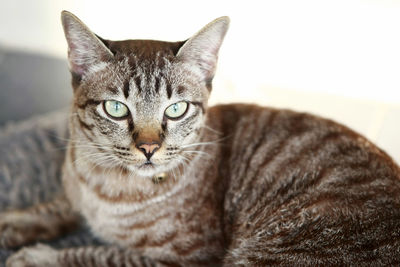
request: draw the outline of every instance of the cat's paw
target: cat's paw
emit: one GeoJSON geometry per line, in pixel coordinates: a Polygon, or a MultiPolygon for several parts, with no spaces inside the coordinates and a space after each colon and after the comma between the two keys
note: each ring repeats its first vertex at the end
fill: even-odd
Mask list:
{"type": "Polygon", "coordinates": [[[24,233],[27,229],[26,223],[21,224],[21,219],[23,216],[20,212],[16,211],[11,211],[9,212],[5,212],[0,214],[0,247],[5,248],[11,248],[19,246],[24,244],[25,238],[24,233]]]}
{"type": "Polygon", "coordinates": [[[20,250],[14,254],[9,257],[6,262],[6,267],[27,267],[25,266],[34,267],[53,267],[59,266],[57,258],[57,250],[50,247],[42,244],[38,244],[38,245],[31,247],[24,248],[20,250]]]}
{"type": "Polygon", "coordinates": [[[33,216],[22,211],[8,211],[0,214],[0,248],[13,248],[21,246],[29,243],[35,240],[35,236],[41,231],[41,229],[34,220],[33,216]]]}

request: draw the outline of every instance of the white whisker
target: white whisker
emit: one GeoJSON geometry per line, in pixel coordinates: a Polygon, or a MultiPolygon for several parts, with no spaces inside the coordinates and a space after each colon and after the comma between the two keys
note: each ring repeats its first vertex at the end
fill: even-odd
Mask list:
{"type": "Polygon", "coordinates": [[[219,135],[220,135],[224,134],[220,131],[214,129],[206,125],[205,125],[201,126],[201,127],[206,129],[219,135]]]}
{"type": "Polygon", "coordinates": [[[212,157],[209,153],[202,151],[196,151],[186,150],[182,150],[183,153],[194,154],[199,154],[206,155],[212,157]]]}
{"type": "Polygon", "coordinates": [[[186,145],[182,145],[181,148],[184,148],[196,146],[210,145],[214,145],[217,144],[222,141],[230,137],[231,136],[225,136],[227,137],[220,138],[215,140],[203,142],[193,143],[186,145]]]}

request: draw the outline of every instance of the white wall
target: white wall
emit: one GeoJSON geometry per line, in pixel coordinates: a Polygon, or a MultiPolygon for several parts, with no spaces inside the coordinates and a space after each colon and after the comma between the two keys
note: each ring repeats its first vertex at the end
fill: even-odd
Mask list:
{"type": "Polygon", "coordinates": [[[2,0],[0,12],[0,42],[12,46],[16,46],[64,56],[66,48],[59,20],[59,14],[62,9],[68,9],[74,12],[96,32],[106,38],[122,39],[127,38],[148,38],[174,40],[185,39],[209,21],[221,15],[229,15],[232,19],[232,25],[221,53],[220,72],[228,75],[236,86],[247,86],[263,85],[282,88],[328,92],[348,96],[399,103],[400,99],[400,48],[400,1],[374,0],[342,0],[328,1],[318,0],[242,1],[217,1],[213,0],[191,1],[164,0],[160,1],[128,1],[116,0],[110,1],[88,0],[80,1],[28,0],[2,0]]]}
{"type": "Polygon", "coordinates": [[[283,106],[312,112],[338,120],[358,130],[382,146],[400,161],[400,110],[400,1],[380,0],[324,0],[226,1],[207,0],[193,1],[163,0],[159,1],[85,0],[80,1],[30,0],[2,0],[0,11],[0,45],[52,54],[65,58],[66,48],[59,17],[62,9],[72,11],[100,36],[111,39],[144,38],[171,40],[182,40],[187,38],[213,19],[223,15],[229,15],[233,21],[221,51],[219,68],[214,87],[212,102],[248,101],[277,106],[283,106]]]}

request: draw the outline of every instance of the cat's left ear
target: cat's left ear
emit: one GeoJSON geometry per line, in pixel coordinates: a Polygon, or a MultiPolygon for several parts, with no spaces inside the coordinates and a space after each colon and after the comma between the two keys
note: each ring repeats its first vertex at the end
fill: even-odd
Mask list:
{"type": "Polygon", "coordinates": [[[74,75],[81,77],[92,68],[101,63],[109,60],[113,57],[112,53],[98,37],[81,21],[74,15],[67,11],[63,11],[61,15],[61,19],[68,45],[68,55],[70,70],[74,75]]]}
{"type": "Polygon", "coordinates": [[[216,68],[219,50],[226,33],[229,27],[230,18],[226,16],[214,20],[208,24],[192,37],[186,41],[177,54],[178,59],[191,64],[199,68],[206,82],[211,82],[214,76],[216,68]]]}

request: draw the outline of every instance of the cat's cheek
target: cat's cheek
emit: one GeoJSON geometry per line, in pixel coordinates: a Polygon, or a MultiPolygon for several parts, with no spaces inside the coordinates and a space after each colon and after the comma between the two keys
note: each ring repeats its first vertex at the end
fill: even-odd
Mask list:
{"type": "Polygon", "coordinates": [[[197,129],[201,127],[196,124],[187,124],[183,123],[178,123],[175,125],[171,125],[170,129],[168,133],[168,140],[169,138],[171,144],[182,145],[180,144],[185,144],[189,141],[188,140],[198,135],[198,133],[197,129]]]}

